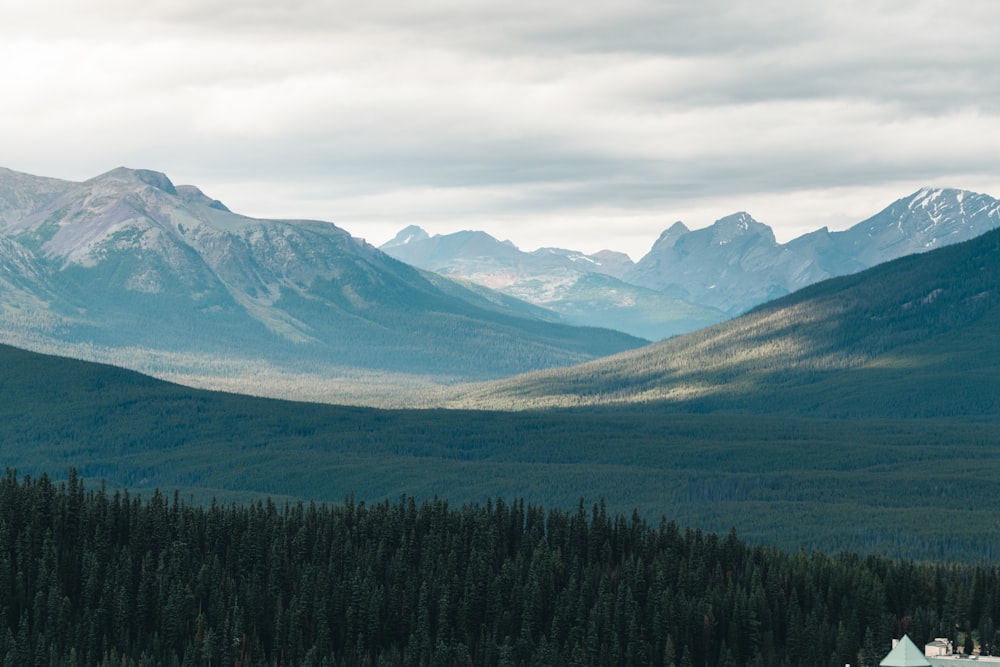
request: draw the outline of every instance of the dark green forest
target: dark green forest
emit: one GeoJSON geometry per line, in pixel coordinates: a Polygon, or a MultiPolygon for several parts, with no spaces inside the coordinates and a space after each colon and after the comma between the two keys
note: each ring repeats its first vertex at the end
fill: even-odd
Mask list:
{"type": "Polygon", "coordinates": [[[997,639],[994,620],[1000,613],[1000,569],[994,566],[930,564],[872,556],[834,555],[747,545],[733,531],[724,536],[681,528],[667,517],[655,522],[614,512],[601,501],[566,512],[502,498],[454,507],[439,499],[416,502],[411,496],[370,505],[349,498],[337,505],[271,502],[195,505],[154,491],[146,497],[85,487],[74,470],[58,485],[45,476],[30,479],[9,470],[0,481],[0,650],[4,667],[100,666],[521,665],[811,666],[875,665],[888,651],[891,638],[906,633],[919,645],[933,637],[949,637],[960,647],[991,652],[997,639]]]}

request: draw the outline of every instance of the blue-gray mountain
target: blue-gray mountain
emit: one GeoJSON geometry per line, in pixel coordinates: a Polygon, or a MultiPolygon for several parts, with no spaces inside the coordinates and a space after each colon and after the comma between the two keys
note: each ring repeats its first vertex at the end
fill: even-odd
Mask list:
{"type": "Polygon", "coordinates": [[[382,248],[391,255],[421,268],[461,277],[559,312],[567,321],[615,328],[655,340],[713,324],[821,280],[858,271],[896,258],[969,239],[1000,225],[1000,201],[985,195],[954,189],[924,189],[897,201],[876,215],[844,231],[831,232],[826,227],[783,244],[777,242],[772,229],[743,212],[724,217],[705,229],[691,230],[679,221],[662,233],[648,254],[635,264],[625,254],[606,251],[592,255],[567,250],[543,249],[529,254],[480,232],[465,232],[431,237],[419,228],[409,227],[382,248]]]}
{"type": "Polygon", "coordinates": [[[246,391],[262,391],[251,379],[266,370],[330,376],[354,372],[430,376],[445,382],[501,377],[529,369],[570,364],[641,345],[645,341],[613,331],[572,327],[556,322],[553,313],[478,287],[467,287],[398,262],[330,223],[314,221],[260,220],[235,214],[193,186],[174,186],[163,173],[121,168],[82,183],[41,178],[0,169],[0,333],[5,341],[34,349],[103,360],[171,377],[179,373],[243,375],[243,383],[231,386],[246,391]]]}
{"type": "Polygon", "coordinates": [[[955,189],[922,189],[845,231],[831,232],[826,227],[783,244],[776,242],[772,229],[742,212],[723,218],[707,228],[691,231],[679,222],[663,233],[648,254],[623,275],[623,279],[642,286],[675,294],[694,303],[714,307],[733,315],[826,278],[853,273],[905,255],[921,252],[973,238],[1000,225],[1000,201],[989,196],[955,189]]]}
{"type": "Polygon", "coordinates": [[[530,253],[522,251],[508,241],[502,242],[482,231],[467,231],[431,237],[419,227],[409,226],[381,247],[383,251],[409,264],[445,275],[459,277],[552,310],[570,324],[613,328],[653,340],[711,325],[726,319],[726,314],[715,308],[697,305],[663,292],[627,283],[619,278],[634,265],[626,254],[606,251],[593,255],[553,248],[544,248],[530,253]]]}

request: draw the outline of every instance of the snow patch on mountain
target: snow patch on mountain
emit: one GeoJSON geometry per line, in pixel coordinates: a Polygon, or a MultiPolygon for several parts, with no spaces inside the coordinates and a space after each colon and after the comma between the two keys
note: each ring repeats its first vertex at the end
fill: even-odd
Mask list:
{"type": "Polygon", "coordinates": [[[410,225],[402,230],[392,239],[382,246],[383,249],[388,248],[407,245],[416,242],[427,240],[430,238],[427,232],[418,226],[414,225],[410,225]]]}

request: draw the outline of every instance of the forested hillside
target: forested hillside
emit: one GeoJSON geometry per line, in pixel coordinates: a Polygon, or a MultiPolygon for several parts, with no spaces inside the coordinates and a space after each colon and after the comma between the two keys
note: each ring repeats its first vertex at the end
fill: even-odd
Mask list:
{"type": "Polygon", "coordinates": [[[580,496],[604,497],[616,507],[637,508],[647,520],[666,512],[684,525],[722,532],[734,526],[748,539],[785,548],[847,549],[906,557],[973,561],[1000,558],[1000,536],[995,529],[995,499],[1000,496],[1000,452],[995,419],[828,419],[736,414],[679,414],[653,407],[510,412],[442,410],[384,410],[287,402],[195,390],[111,367],[41,355],[0,346],[0,469],[11,467],[32,475],[59,475],[71,465],[94,484],[104,479],[111,488],[179,488],[206,503],[214,495],[231,501],[271,496],[337,501],[352,493],[371,502],[408,494],[421,499],[444,495],[454,502],[482,502],[491,497],[520,497],[552,507],[572,508],[580,496]]]}
{"type": "Polygon", "coordinates": [[[451,507],[444,499],[417,503],[411,498],[369,505],[349,499],[340,506],[262,503],[199,508],[154,492],[145,498],[84,488],[71,470],[68,483],[55,486],[47,477],[20,480],[10,471],[0,481],[0,651],[4,667],[206,665],[284,666],[341,665],[699,665],[781,667],[855,664],[872,667],[888,652],[890,639],[907,632],[918,645],[936,636],[988,653],[994,649],[1000,602],[1000,572],[996,567],[935,565],[844,554],[837,556],[747,546],[732,532],[727,537],[681,529],[667,518],[651,523],[581,500],[576,511],[549,510],[517,500],[451,507]]]}

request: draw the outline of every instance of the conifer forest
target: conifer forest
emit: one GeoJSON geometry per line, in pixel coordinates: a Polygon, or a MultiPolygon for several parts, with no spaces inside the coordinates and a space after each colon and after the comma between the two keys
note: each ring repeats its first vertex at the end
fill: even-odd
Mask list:
{"type": "Polygon", "coordinates": [[[99,666],[516,665],[656,665],[690,667],[878,665],[893,638],[907,632],[918,645],[934,637],[949,637],[958,648],[993,653],[1000,605],[1000,570],[994,566],[933,564],[846,553],[835,555],[748,545],[733,532],[723,536],[680,527],[666,516],[657,523],[610,511],[603,502],[580,502],[576,511],[546,510],[511,498],[453,507],[443,500],[416,501],[408,497],[369,505],[349,497],[337,505],[271,502],[197,505],[154,491],[146,497],[86,487],[73,469],[65,483],[8,472],[0,481],[0,652],[4,667],[99,666]]]}

